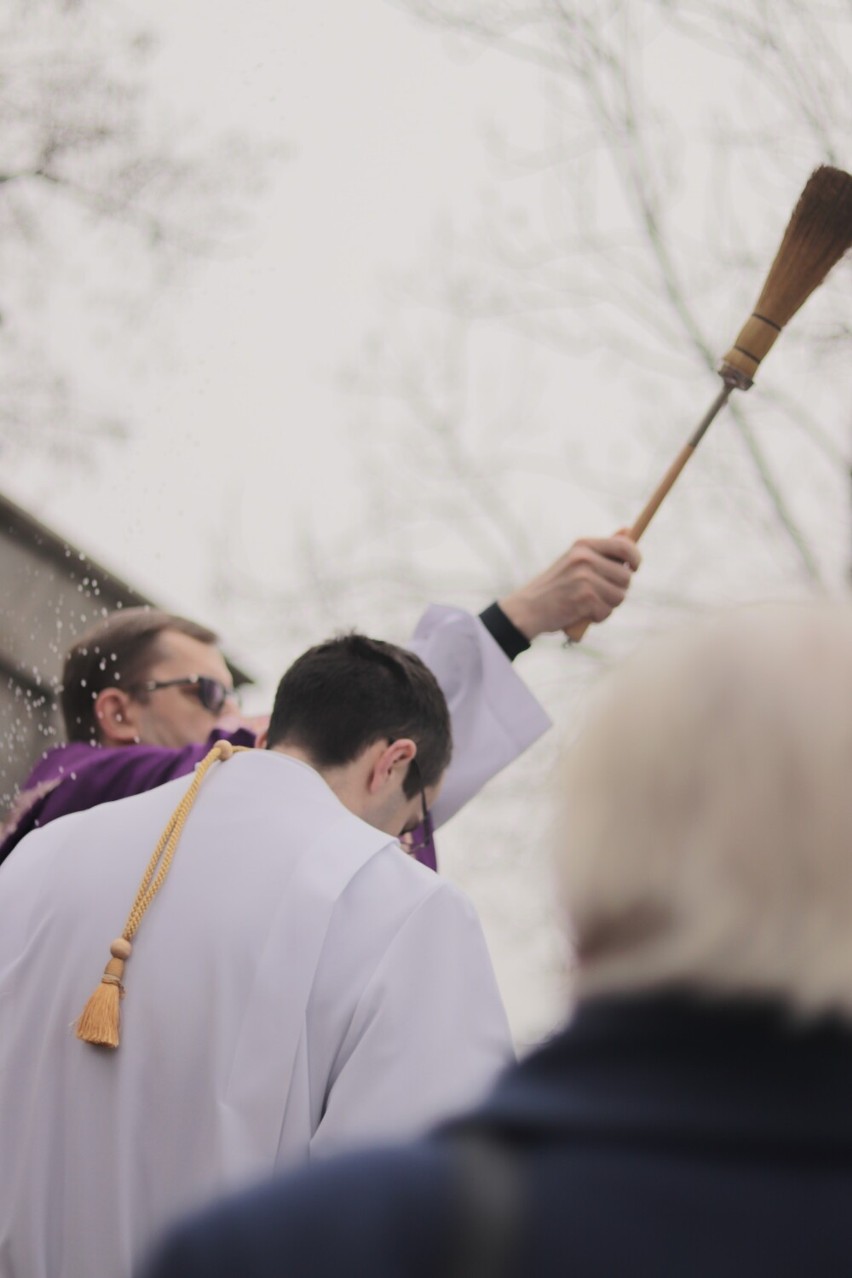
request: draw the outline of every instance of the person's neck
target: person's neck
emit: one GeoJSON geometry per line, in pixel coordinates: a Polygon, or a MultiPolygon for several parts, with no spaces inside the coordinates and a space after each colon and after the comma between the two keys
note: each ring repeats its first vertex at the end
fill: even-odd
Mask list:
{"type": "Polygon", "coordinates": [[[363,800],[365,789],[364,773],[366,766],[358,761],[335,767],[321,767],[309,752],[296,744],[282,742],[268,748],[273,751],[294,759],[309,766],[320,775],[341,803],[356,815],[366,819],[363,800]]]}
{"type": "Polygon", "coordinates": [[[324,770],[319,768],[314,760],[308,752],[295,745],[287,743],[280,743],[266,748],[272,752],[282,754],[295,759],[306,764],[324,776],[324,770]]]}

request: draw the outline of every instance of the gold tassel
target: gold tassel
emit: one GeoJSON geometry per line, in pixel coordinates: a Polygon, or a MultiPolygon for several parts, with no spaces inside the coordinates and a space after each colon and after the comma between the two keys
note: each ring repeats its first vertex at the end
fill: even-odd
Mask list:
{"type": "Polygon", "coordinates": [[[110,949],[112,957],[107,964],[99,985],[89,1000],[76,1024],[76,1035],[82,1041],[115,1049],[119,1046],[120,1000],[125,996],[122,981],[124,965],[132,950],[131,942],[149,905],[165,881],[187,817],[193,805],[201,782],[213,763],[230,759],[235,753],[245,751],[248,747],[234,747],[228,740],[219,740],[197,767],[193,780],[171,817],[149,862],[121,936],[112,942],[110,949]]]}
{"type": "Polygon", "coordinates": [[[121,980],[125,963],[132,950],[131,944],[125,937],[118,937],[110,946],[111,958],[106,967],[100,983],[86,1005],[76,1025],[76,1033],[78,1038],[91,1044],[104,1046],[114,1049],[119,1046],[120,1002],[124,995],[124,988],[121,980]]]}

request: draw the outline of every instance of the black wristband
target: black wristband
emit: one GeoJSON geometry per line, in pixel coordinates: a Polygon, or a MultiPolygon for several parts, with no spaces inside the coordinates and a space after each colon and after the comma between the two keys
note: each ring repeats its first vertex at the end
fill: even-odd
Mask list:
{"type": "Polygon", "coordinates": [[[479,619],[503,651],[510,661],[530,647],[530,642],[526,637],[508,618],[496,601],[479,614],[479,619]]]}

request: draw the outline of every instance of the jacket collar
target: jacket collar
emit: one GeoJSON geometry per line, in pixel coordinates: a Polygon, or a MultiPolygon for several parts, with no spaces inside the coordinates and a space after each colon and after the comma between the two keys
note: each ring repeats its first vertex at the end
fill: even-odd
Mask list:
{"type": "Polygon", "coordinates": [[[761,1149],[771,1153],[792,1147],[852,1158],[852,1029],[838,1020],[797,1021],[779,1005],[755,1000],[712,1000],[680,993],[589,1001],[581,1007],[568,1027],[505,1075],[485,1105],[460,1127],[500,1133],[519,1143],[575,1139],[613,1142],[695,1144],[733,1154],[761,1149]]]}

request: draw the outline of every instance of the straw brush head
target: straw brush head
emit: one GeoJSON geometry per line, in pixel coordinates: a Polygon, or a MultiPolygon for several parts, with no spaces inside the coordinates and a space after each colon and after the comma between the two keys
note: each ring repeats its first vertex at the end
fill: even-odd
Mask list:
{"type": "Polygon", "coordinates": [[[750,386],[761,361],[774,343],[785,324],[822,282],[830,270],[852,245],[852,175],[831,166],[820,166],[810,177],[794,210],[753,312],[720,364],[719,373],[728,384],[745,390],[750,386]]]}

